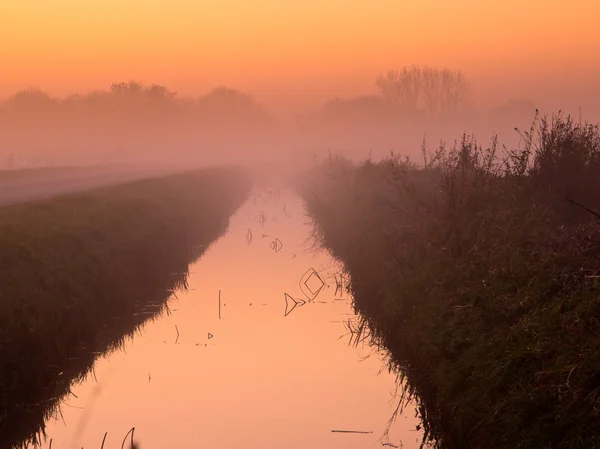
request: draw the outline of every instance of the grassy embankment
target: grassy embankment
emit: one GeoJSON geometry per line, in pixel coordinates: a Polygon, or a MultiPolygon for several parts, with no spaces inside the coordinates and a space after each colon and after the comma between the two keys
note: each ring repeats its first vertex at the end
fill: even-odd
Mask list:
{"type": "Polygon", "coordinates": [[[323,244],[344,262],[351,276],[355,305],[363,318],[356,335],[370,333],[375,343],[386,346],[403,379],[405,397],[417,400],[427,436],[440,448],[600,448],[600,278],[600,234],[600,132],[597,126],[575,124],[568,118],[557,118],[550,123],[543,120],[524,133],[525,147],[499,158],[493,141],[487,150],[466,136],[452,148],[424,153],[425,164],[416,165],[393,157],[378,163],[368,162],[358,167],[338,157],[314,169],[299,187],[323,244]]]}
{"type": "Polygon", "coordinates": [[[72,167],[65,166],[61,167],[45,167],[33,168],[11,169],[0,169],[0,187],[2,183],[16,181],[44,181],[59,180],[62,178],[75,175],[78,176],[92,176],[96,174],[102,174],[110,171],[110,169],[119,168],[118,166],[111,166],[107,164],[94,166],[72,167]]]}
{"type": "Polygon", "coordinates": [[[171,291],[186,286],[188,265],[227,229],[229,216],[245,201],[251,184],[248,176],[236,169],[219,168],[141,181],[69,195],[50,200],[0,208],[0,448],[10,448],[38,438],[45,417],[56,411],[62,397],[69,392],[71,381],[82,378],[91,368],[97,355],[117,346],[143,322],[163,312],[171,291]]]}

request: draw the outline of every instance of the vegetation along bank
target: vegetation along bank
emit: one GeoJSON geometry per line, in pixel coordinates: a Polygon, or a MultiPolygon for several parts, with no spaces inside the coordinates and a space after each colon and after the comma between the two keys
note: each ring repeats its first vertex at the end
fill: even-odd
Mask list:
{"type": "Polygon", "coordinates": [[[381,162],[355,165],[341,157],[331,157],[297,184],[316,226],[320,242],[342,260],[351,275],[355,306],[363,319],[355,331],[358,339],[369,335],[373,342],[389,348],[393,365],[402,376],[405,397],[417,400],[427,440],[439,448],[600,448],[600,236],[600,132],[596,125],[574,123],[570,118],[561,116],[536,121],[530,130],[522,133],[524,144],[520,150],[501,151],[493,138],[487,149],[466,135],[453,146],[423,151],[423,164],[393,156],[381,162]]]}

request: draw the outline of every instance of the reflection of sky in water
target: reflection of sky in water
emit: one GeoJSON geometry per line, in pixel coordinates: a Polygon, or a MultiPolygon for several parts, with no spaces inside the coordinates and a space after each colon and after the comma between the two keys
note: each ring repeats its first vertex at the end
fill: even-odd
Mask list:
{"type": "MultiPolygon", "coordinates": [[[[135,439],[141,448],[200,448],[221,449],[239,447],[255,449],[360,448],[381,447],[383,433],[396,405],[394,397],[395,377],[388,372],[381,356],[368,347],[349,345],[350,335],[344,323],[353,317],[350,301],[339,272],[339,264],[324,251],[311,251],[310,227],[299,198],[287,195],[267,202],[264,196],[249,200],[232,219],[229,232],[209,248],[202,258],[190,267],[189,292],[179,292],[170,302],[171,315],[149,323],[120,351],[98,361],[93,375],[76,388],[62,407],[62,416],[48,424],[47,433],[53,448],[99,448],[106,431],[105,449],[120,447],[128,430],[135,426],[135,439]],[[332,430],[373,431],[369,434],[333,434],[332,430]]],[[[388,442],[408,448],[418,448],[417,420],[411,407],[391,426],[388,442]]]]}

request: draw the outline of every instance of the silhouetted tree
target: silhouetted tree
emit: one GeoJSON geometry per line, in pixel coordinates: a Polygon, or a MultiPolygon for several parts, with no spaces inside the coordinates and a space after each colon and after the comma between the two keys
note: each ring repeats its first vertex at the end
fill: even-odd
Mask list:
{"type": "Polygon", "coordinates": [[[377,78],[377,85],[384,100],[392,104],[406,108],[410,112],[416,111],[421,103],[430,114],[449,114],[457,111],[467,98],[470,92],[470,83],[461,71],[455,71],[448,69],[439,69],[425,66],[425,67],[414,66],[404,66],[401,70],[391,70],[377,78]]]}
{"type": "Polygon", "coordinates": [[[148,98],[154,101],[160,102],[164,102],[172,100],[176,97],[176,92],[169,91],[165,86],[154,84],[153,83],[150,87],[145,90],[145,93],[148,98]]]}
{"type": "Polygon", "coordinates": [[[208,105],[222,107],[243,108],[250,107],[254,107],[255,105],[253,98],[249,95],[227,87],[219,86],[210,91],[199,99],[199,104],[204,105],[208,105]]]}
{"type": "Polygon", "coordinates": [[[122,96],[126,95],[132,97],[141,95],[145,89],[142,83],[131,80],[133,81],[116,83],[111,84],[110,88],[112,93],[116,95],[122,96]]]}
{"type": "Polygon", "coordinates": [[[238,120],[247,123],[247,124],[270,120],[268,115],[264,109],[249,95],[220,85],[198,99],[197,107],[201,115],[206,118],[219,119],[238,120]]]}
{"type": "Polygon", "coordinates": [[[16,111],[24,111],[29,112],[46,110],[51,107],[56,105],[58,103],[46,93],[39,89],[35,88],[29,88],[18,92],[8,99],[7,104],[10,108],[16,111]]]}
{"type": "Polygon", "coordinates": [[[465,101],[470,93],[471,88],[471,84],[466,78],[462,71],[454,71],[447,69],[445,69],[440,71],[440,89],[439,87],[440,103],[442,112],[446,114],[456,112],[465,101]]]}
{"type": "Polygon", "coordinates": [[[411,112],[417,110],[420,95],[422,87],[422,72],[420,67],[414,65],[409,67],[404,67],[400,70],[390,70],[384,75],[380,75],[377,79],[376,83],[385,101],[395,105],[404,107],[411,112]]]}

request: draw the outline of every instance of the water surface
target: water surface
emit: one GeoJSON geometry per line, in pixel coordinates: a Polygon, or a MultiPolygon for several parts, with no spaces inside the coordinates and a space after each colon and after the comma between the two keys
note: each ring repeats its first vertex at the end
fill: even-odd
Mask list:
{"type": "Polygon", "coordinates": [[[420,440],[414,408],[409,408],[390,425],[388,438],[383,436],[397,403],[395,375],[388,373],[383,355],[365,344],[349,345],[351,335],[344,323],[354,318],[340,264],[325,251],[312,250],[311,229],[300,198],[287,192],[257,191],[232,218],[228,233],[214,243],[198,261],[190,266],[189,291],[179,292],[169,302],[171,314],[147,323],[122,349],[98,360],[93,371],[65,400],[59,415],[47,423],[47,438],[43,447],[62,448],[100,448],[106,433],[104,448],[120,448],[128,431],[135,426],[134,438],[140,448],[281,449],[338,448],[350,449],[384,447],[418,448],[420,440]],[[347,430],[373,433],[338,433],[331,430],[347,430]]]}

